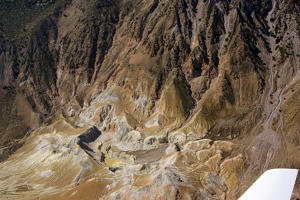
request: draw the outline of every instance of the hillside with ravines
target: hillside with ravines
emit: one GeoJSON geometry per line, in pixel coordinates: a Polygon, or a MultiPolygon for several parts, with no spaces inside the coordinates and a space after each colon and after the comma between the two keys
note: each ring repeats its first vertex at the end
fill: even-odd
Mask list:
{"type": "MultiPolygon", "coordinates": [[[[262,173],[271,168],[300,168],[300,9],[300,1],[293,0],[148,0],[1,0],[0,5],[0,185],[0,199],[222,199],[234,200],[239,198],[262,173]]],[[[300,188],[296,186],[291,199],[296,200],[300,198],[300,188]]]]}

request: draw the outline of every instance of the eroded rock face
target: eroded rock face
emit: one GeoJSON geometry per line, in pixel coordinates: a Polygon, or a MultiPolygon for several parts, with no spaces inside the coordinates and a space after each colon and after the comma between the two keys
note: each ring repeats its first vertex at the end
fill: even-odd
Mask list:
{"type": "MultiPolygon", "coordinates": [[[[158,0],[145,1],[77,0],[69,1],[57,0],[53,1],[2,1],[0,15],[0,115],[0,150],[1,160],[7,159],[0,167],[18,166],[14,159],[23,151],[24,160],[37,149],[28,146],[36,139],[49,141],[46,146],[57,148],[62,156],[56,156],[57,162],[44,164],[32,158],[40,168],[54,167],[53,171],[40,171],[46,176],[58,176],[51,172],[65,173],[68,168],[55,168],[56,163],[63,166],[72,159],[74,166],[81,165],[59,186],[66,187],[75,183],[80,185],[66,191],[59,190],[56,194],[51,194],[54,190],[38,195],[36,191],[43,190],[47,180],[30,179],[26,198],[41,196],[45,198],[79,198],[83,197],[110,199],[156,199],[160,198],[181,199],[236,199],[266,169],[274,167],[287,167],[300,168],[299,144],[299,88],[300,74],[299,3],[291,0],[276,1],[272,0],[249,1],[180,0],[176,1],[158,0]],[[95,185],[103,187],[103,193],[93,191],[95,185]],[[57,116],[64,118],[67,122],[57,123],[57,116]],[[10,158],[8,157],[21,145],[26,144],[10,158]],[[30,139],[22,140],[27,134],[32,133],[30,139]],[[34,188],[35,182],[39,182],[40,187],[34,188]],[[67,133],[71,125],[73,133],[67,133]]],[[[15,184],[9,179],[5,179],[13,189],[2,197],[9,198],[10,192],[17,192],[25,186],[15,184]]],[[[52,157],[56,153],[46,151],[44,156],[52,157]]],[[[295,190],[293,198],[299,198],[299,191],[295,190]]],[[[55,181],[49,185],[55,188],[55,181]]],[[[0,191],[7,190],[0,185],[0,191]]],[[[13,168],[9,173],[14,174],[13,168]]]]}

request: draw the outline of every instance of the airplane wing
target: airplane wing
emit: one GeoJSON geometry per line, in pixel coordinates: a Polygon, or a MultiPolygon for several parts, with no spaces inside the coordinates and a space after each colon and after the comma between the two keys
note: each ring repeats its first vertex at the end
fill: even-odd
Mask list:
{"type": "Polygon", "coordinates": [[[240,200],[290,200],[292,194],[298,171],[297,169],[273,169],[267,171],[262,175],[257,180],[239,199],[240,200]]]}

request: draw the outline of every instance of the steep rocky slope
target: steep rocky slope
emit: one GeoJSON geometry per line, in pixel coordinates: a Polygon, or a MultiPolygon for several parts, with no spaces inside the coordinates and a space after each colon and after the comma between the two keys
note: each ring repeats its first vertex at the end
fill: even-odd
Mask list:
{"type": "MultiPolygon", "coordinates": [[[[270,168],[279,167],[300,168],[299,132],[300,60],[299,17],[300,7],[299,2],[292,0],[257,0],[252,2],[240,0],[180,0],[176,1],[158,0],[145,1],[79,0],[68,1],[60,0],[39,1],[25,0],[1,1],[0,22],[0,103],[0,143],[1,147],[0,182],[1,198],[90,199],[237,199],[261,173],[270,168]]],[[[299,190],[295,189],[293,199],[300,198],[299,190]]]]}

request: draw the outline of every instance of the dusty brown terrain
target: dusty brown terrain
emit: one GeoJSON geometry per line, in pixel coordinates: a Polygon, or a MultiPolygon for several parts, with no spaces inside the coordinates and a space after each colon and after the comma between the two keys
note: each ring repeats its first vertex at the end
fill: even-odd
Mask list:
{"type": "MultiPolygon", "coordinates": [[[[232,0],[152,0],[148,1],[134,0],[69,0],[12,0],[0,2],[0,189],[0,199],[237,199],[266,169],[282,167],[300,168],[300,111],[300,30],[300,2],[293,0],[262,0],[254,1],[232,0]]],[[[299,186],[294,188],[293,199],[300,198],[299,186]]]]}

